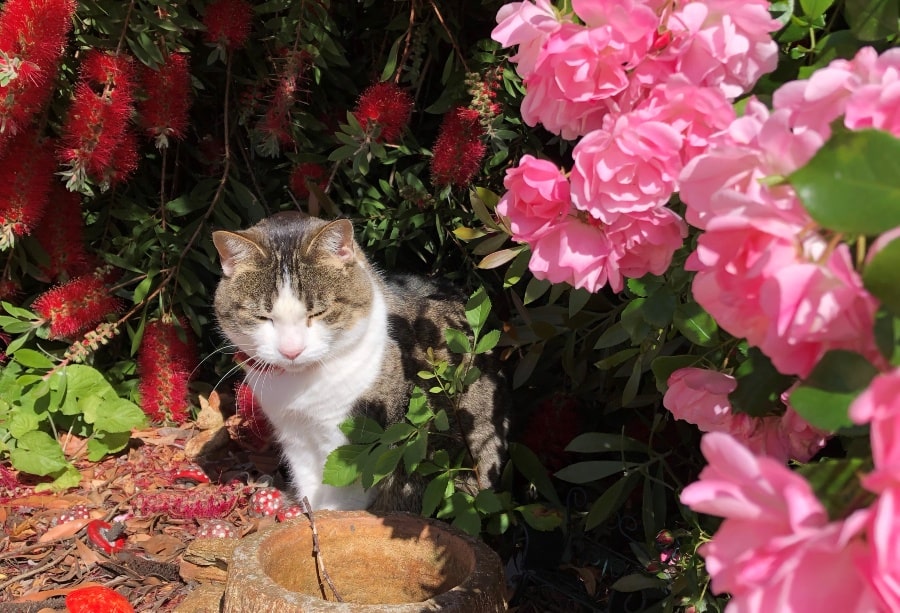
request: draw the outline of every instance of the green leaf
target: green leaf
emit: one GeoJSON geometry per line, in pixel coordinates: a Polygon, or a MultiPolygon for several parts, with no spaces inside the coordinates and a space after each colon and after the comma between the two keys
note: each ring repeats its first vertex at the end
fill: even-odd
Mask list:
{"type": "Polygon", "coordinates": [[[814,18],[823,15],[828,8],[830,8],[834,0],[799,0],[804,13],[807,17],[814,18]]]}
{"type": "Polygon", "coordinates": [[[412,437],[404,448],[403,455],[404,466],[408,474],[416,470],[427,454],[428,440],[429,436],[427,431],[421,429],[412,437]]]}
{"type": "Polygon", "coordinates": [[[826,353],[803,383],[793,391],[790,397],[790,405],[809,423],[823,430],[834,431],[852,425],[848,412],[849,406],[859,393],[867,387],[878,371],[871,363],[859,354],[842,350],[833,350],[826,353]]]}
{"type": "Polygon", "coordinates": [[[18,446],[10,452],[10,459],[13,465],[17,469],[30,474],[42,476],[52,475],[66,469],[69,465],[58,442],[42,430],[24,433],[18,440],[18,446]]]}
{"type": "Polygon", "coordinates": [[[518,443],[509,443],[509,454],[512,461],[521,474],[533,484],[539,494],[556,506],[563,507],[546,469],[534,453],[527,447],[518,443]]]}
{"type": "Polygon", "coordinates": [[[465,307],[465,314],[469,324],[477,336],[480,335],[481,330],[486,323],[491,310],[491,302],[483,286],[477,289],[468,300],[465,307]]]}
{"type": "Polygon", "coordinates": [[[482,513],[487,514],[496,513],[502,511],[504,506],[499,496],[493,490],[482,490],[475,496],[475,507],[482,513]]]}
{"type": "Polygon", "coordinates": [[[737,389],[728,396],[736,412],[743,412],[756,417],[761,417],[771,413],[774,407],[779,406],[781,393],[793,383],[794,379],[782,374],[775,369],[770,360],[756,348],[750,348],[747,359],[740,365],[735,373],[738,383],[737,389]]]}
{"type": "Polygon", "coordinates": [[[657,577],[638,573],[634,573],[620,578],[610,587],[614,590],[621,592],[636,592],[644,590],[665,590],[668,586],[667,582],[657,577]]]}
{"type": "Polygon", "coordinates": [[[116,396],[115,391],[110,384],[99,371],[89,366],[76,364],[65,367],[64,371],[67,381],[68,393],[72,394],[77,398],[82,398],[90,396],[104,397],[109,396],[116,396]]]}
{"type": "Polygon", "coordinates": [[[106,455],[120,451],[126,447],[130,439],[130,432],[106,432],[97,434],[90,439],[87,444],[88,454],[88,459],[95,462],[103,459],[106,455]]]}
{"type": "Polygon", "coordinates": [[[415,427],[405,422],[399,422],[388,427],[380,437],[380,442],[387,444],[393,444],[408,438],[417,431],[415,427]]]}
{"type": "Polygon", "coordinates": [[[379,440],[384,431],[381,425],[376,421],[368,417],[361,415],[355,415],[344,421],[339,427],[341,431],[345,434],[350,442],[354,444],[361,444],[366,445],[375,442],[379,440]]]}
{"type": "Polygon", "coordinates": [[[898,32],[898,18],[900,18],[900,11],[897,0],[846,0],[844,4],[844,15],[853,34],[862,41],[872,41],[881,40],[898,32]]]}
{"type": "Polygon", "coordinates": [[[80,471],[74,465],[68,464],[64,469],[54,474],[55,478],[51,483],[40,483],[35,486],[35,493],[46,491],[60,492],[76,486],[81,482],[82,476],[80,471]]]}
{"type": "Polygon", "coordinates": [[[399,36],[394,42],[385,60],[385,64],[381,74],[380,81],[385,81],[391,77],[396,69],[400,44],[404,38],[404,36],[399,36]]]}
{"type": "Polygon", "coordinates": [[[700,305],[694,302],[677,305],[673,319],[675,327],[693,344],[701,346],[710,346],[715,344],[718,328],[717,323],[700,305]]]}
{"type": "Polygon", "coordinates": [[[481,337],[476,344],[475,351],[476,354],[481,354],[489,352],[496,347],[499,342],[501,335],[500,330],[491,330],[481,337]]]}
{"type": "Polygon", "coordinates": [[[616,322],[603,333],[598,339],[594,346],[594,349],[602,349],[612,347],[620,344],[630,339],[630,336],[627,330],[622,326],[620,322],[616,322]]]}
{"type": "Polygon", "coordinates": [[[450,427],[449,420],[447,413],[444,409],[442,409],[435,413],[434,420],[434,425],[437,431],[442,432],[448,431],[450,427]]]}
{"type": "Polygon", "coordinates": [[[134,403],[122,398],[101,399],[95,396],[85,397],[85,400],[97,399],[97,402],[87,402],[83,409],[84,418],[87,423],[93,424],[95,431],[102,431],[112,433],[128,433],[134,428],[140,427],[146,423],[146,417],[142,410],[134,403]]]}
{"type": "Polygon", "coordinates": [[[515,510],[519,512],[527,524],[533,528],[540,531],[549,531],[561,526],[563,519],[563,513],[558,509],[553,508],[537,503],[516,507],[515,510]]]}
{"type": "Polygon", "coordinates": [[[626,472],[630,468],[630,464],[625,464],[620,461],[598,460],[577,462],[563,468],[556,472],[555,476],[560,479],[572,483],[581,484],[588,483],[602,479],[615,474],[626,472]]]}
{"type": "Polygon", "coordinates": [[[837,130],[833,135],[805,166],[792,173],[789,178],[803,204],[814,220],[825,228],[836,232],[874,234],[879,234],[900,225],[900,155],[900,140],[885,132],[874,130],[851,131],[837,130]]]}
{"type": "Polygon", "coordinates": [[[444,500],[446,491],[451,484],[449,473],[444,472],[437,475],[428,483],[423,494],[422,509],[421,514],[426,517],[432,516],[437,509],[440,503],[444,500]]]}
{"type": "Polygon", "coordinates": [[[648,449],[646,444],[621,434],[594,432],[586,432],[577,436],[566,446],[565,450],[570,452],[585,453],[618,452],[634,451],[646,453],[648,449]]]}
{"type": "Polygon", "coordinates": [[[462,492],[455,492],[452,497],[454,514],[454,518],[452,524],[455,528],[459,529],[472,536],[478,536],[481,530],[481,518],[469,497],[465,496],[462,492]]]}
{"type": "Polygon", "coordinates": [[[672,321],[676,307],[676,299],[674,293],[666,286],[662,286],[648,296],[641,310],[645,321],[653,326],[660,328],[668,326],[672,321]]]}
{"type": "Polygon", "coordinates": [[[871,458],[844,458],[840,459],[828,458],[818,462],[803,464],[796,469],[809,483],[816,495],[828,511],[829,518],[836,521],[844,518],[856,509],[868,507],[876,496],[861,486],[860,476],[871,471],[872,467],[871,458]]]}
{"type": "Polygon", "coordinates": [[[444,330],[444,334],[449,350],[458,354],[467,354],[471,352],[471,344],[470,340],[466,334],[456,329],[449,328],[444,330]]]}
{"type": "Polygon", "coordinates": [[[591,507],[585,519],[585,529],[590,530],[601,524],[609,518],[624,502],[631,491],[637,483],[637,474],[633,473],[625,476],[618,480],[613,485],[606,489],[602,495],[597,498],[591,507]]]}
{"type": "MultiPolygon", "coordinates": [[[[415,385],[411,394],[409,402],[409,406],[406,417],[410,422],[417,426],[424,424],[434,416],[433,412],[428,405],[428,400],[427,396],[423,390],[415,385]]],[[[364,441],[367,442],[372,442],[378,438],[377,436],[373,441],[364,441]]]]}
{"type": "Polygon", "coordinates": [[[23,348],[17,350],[12,356],[15,361],[29,368],[44,369],[52,369],[55,363],[43,353],[30,349],[23,348]]]}
{"type": "Polygon", "coordinates": [[[863,272],[863,282],[866,289],[871,293],[887,308],[895,315],[900,315],[900,283],[897,283],[897,275],[900,270],[900,238],[896,238],[885,245],[868,261],[863,272]]]}
{"type": "Polygon", "coordinates": [[[371,445],[344,445],[332,451],[326,458],[323,475],[323,484],[341,487],[350,485],[357,481],[361,472],[361,465],[367,460],[371,445]]]}
{"type": "Polygon", "coordinates": [[[389,475],[393,473],[402,457],[404,449],[401,447],[391,447],[378,454],[372,469],[373,485],[377,483],[389,475]]]}

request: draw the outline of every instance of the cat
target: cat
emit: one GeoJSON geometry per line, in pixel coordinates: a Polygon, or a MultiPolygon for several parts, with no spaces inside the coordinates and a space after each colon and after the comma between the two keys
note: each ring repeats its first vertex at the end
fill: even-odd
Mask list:
{"type": "MultiPolygon", "coordinates": [[[[216,231],[213,235],[223,274],[215,293],[214,306],[221,332],[246,356],[246,380],[276,433],[297,497],[306,497],[313,509],[368,509],[374,512],[419,511],[425,482],[419,474],[406,475],[402,467],[366,492],[359,483],[341,488],[323,484],[323,470],[327,454],[348,441],[338,426],[352,415],[367,415],[386,427],[403,420],[414,385],[424,383],[416,374],[429,368],[425,352],[432,347],[438,358],[452,359],[445,346],[443,330],[450,327],[467,331],[463,296],[458,290],[415,275],[385,275],[372,266],[354,239],[352,223],[345,219],[329,221],[288,211],[271,216],[242,232],[216,231]]],[[[439,397],[429,397],[434,409],[446,408],[455,425],[450,431],[465,434],[449,438],[451,458],[464,449],[470,450],[476,471],[458,485],[473,493],[484,487],[496,488],[507,445],[509,389],[496,358],[489,354],[476,356],[483,375],[464,392],[457,412],[439,397]]],[[[431,436],[431,442],[448,437],[431,436]]]]}

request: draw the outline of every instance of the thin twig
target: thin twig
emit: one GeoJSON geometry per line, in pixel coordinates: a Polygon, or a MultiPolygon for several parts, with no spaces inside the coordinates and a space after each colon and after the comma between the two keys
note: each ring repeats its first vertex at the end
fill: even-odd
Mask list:
{"type": "Polygon", "coordinates": [[[465,72],[471,72],[468,67],[464,55],[458,45],[456,40],[453,35],[453,34],[445,21],[434,0],[430,0],[430,4],[438,20],[444,29],[458,57],[464,68],[465,72]]]}
{"type": "Polygon", "coordinates": [[[38,566],[24,573],[18,575],[0,584],[0,592],[15,583],[36,575],[37,575],[61,562],[67,556],[75,552],[76,548],[74,544],[58,556],[54,556],[51,560],[44,564],[38,566]]]}
{"type": "Polygon", "coordinates": [[[323,599],[328,600],[323,580],[327,583],[334,597],[337,602],[345,602],[338,592],[325,567],[321,550],[319,545],[318,534],[314,518],[314,514],[307,497],[304,495],[300,503],[304,513],[308,518],[310,525],[312,535],[313,549],[313,554],[316,560],[319,579],[319,586],[322,593],[323,599]]]}

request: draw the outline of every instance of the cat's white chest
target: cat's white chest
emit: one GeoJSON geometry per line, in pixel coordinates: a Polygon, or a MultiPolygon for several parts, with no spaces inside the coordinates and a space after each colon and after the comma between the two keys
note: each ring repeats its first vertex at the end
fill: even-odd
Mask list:
{"type": "Polygon", "coordinates": [[[347,418],[358,399],[369,389],[379,375],[387,339],[386,307],[380,294],[375,299],[369,316],[359,322],[351,332],[356,341],[339,353],[300,371],[288,371],[262,376],[247,376],[255,397],[273,426],[291,471],[291,477],[298,496],[306,496],[314,509],[363,509],[368,506],[371,496],[362,490],[361,486],[335,487],[322,484],[324,464],[329,453],[348,442],[338,426],[347,418]]]}

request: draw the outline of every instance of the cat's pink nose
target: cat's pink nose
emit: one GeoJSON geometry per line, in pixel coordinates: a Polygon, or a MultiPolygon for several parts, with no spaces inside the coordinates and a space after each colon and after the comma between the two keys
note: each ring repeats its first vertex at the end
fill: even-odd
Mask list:
{"type": "Polygon", "coordinates": [[[290,346],[292,347],[279,347],[279,352],[282,356],[291,361],[297,358],[303,352],[304,348],[302,347],[290,346]]]}

